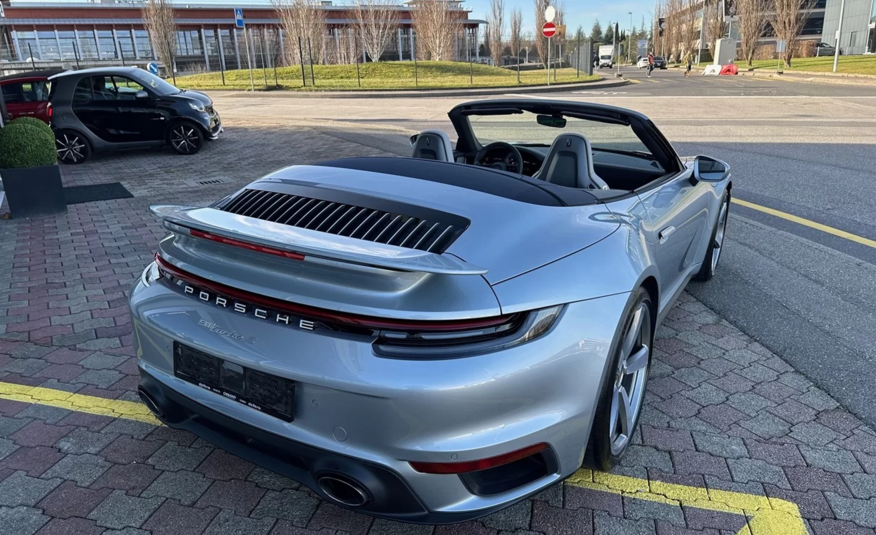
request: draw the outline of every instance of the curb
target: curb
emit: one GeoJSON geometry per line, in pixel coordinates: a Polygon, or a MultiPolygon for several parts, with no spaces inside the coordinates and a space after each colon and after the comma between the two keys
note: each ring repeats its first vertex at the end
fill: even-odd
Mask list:
{"type": "Polygon", "coordinates": [[[277,98],[424,98],[436,97],[481,96],[502,95],[511,92],[519,94],[560,92],[586,90],[598,90],[624,86],[630,84],[630,80],[625,79],[615,80],[608,80],[604,79],[599,81],[576,83],[561,83],[548,86],[511,86],[474,89],[431,89],[396,91],[391,90],[383,91],[311,91],[307,92],[287,91],[251,91],[214,89],[206,90],[212,92],[233,93],[237,96],[270,97],[277,98]]]}
{"type": "MultiPolygon", "coordinates": [[[[844,85],[869,86],[876,85],[876,76],[872,75],[868,75],[847,73],[829,73],[809,71],[788,71],[781,73],[762,69],[748,70],[739,69],[737,76],[762,77],[782,79],[790,81],[844,85]]],[[[694,69],[700,72],[704,71],[702,67],[694,67],[694,69]]]]}

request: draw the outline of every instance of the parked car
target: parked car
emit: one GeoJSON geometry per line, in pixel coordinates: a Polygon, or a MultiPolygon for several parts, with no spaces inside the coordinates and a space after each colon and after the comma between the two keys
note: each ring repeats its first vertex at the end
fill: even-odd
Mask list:
{"type": "Polygon", "coordinates": [[[52,108],[48,101],[50,92],[48,78],[63,71],[59,69],[55,70],[24,72],[0,77],[0,87],[10,120],[22,117],[33,117],[50,124],[52,108]]]}
{"type": "Polygon", "coordinates": [[[609,471],[633,443],[646,394],[656,330],[692,277],[705,282],[714,276],[722,252],[731,196],[729,166],[705,155],[683,161],[651,120],[638,112],[606,105],[536,99],[508,99],[461,103],[447,114],[458,140],[454,147],[447,132],[429,129],[411,137],[411,158],[353,158],[279,170],[206,207],[152,206],[169,234],[158,244],[155,259],[136,281],[129,298],[140,377],[139,394],[146,406],[169,427],[188,430],[240,457],[301,481],[330,503],[376,516],[421,523],[459,523],[498,511],[572,475],[585,460],[587,466],[609,471]]]}
{"type": "Polygon", "coordinates": [[[665,58],[661,56],[655,56],[654,59],[654,64],[655,68],[661,69],[663,70],[667,69],[667,62],[665,58]]]}
{"type": "MultiPolygon", "coordinates": [[[[817,57],[824,56],[833,56],[836,54],[836,50],[835,46],[823,42],[815,45],[815,54],[817,57]]],[[[839,54],[842,56],[843,52],[841,48],[839,54]]]]}
{"type": "Polygon", "coordinates": [[[59,162],[74,164],[82,163],[94,152],[168,145],[179,154],[193,154],[199,151],[206,140],[216,139],[222,131],[222,124],[210,98],[203,93],[179,89],[162,79],[137,67],[112,67],[63,72],[50,78],[51,86],[50,102],[55,111],[52,126],[56,136],[59,162]]]}

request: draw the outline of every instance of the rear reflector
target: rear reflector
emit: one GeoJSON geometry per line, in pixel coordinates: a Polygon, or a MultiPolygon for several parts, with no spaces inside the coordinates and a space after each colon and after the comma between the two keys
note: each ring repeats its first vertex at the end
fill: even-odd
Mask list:
{"type": "Polygon", "coordinates": [[[305,259],[305,255],[250,243],[209,233],[194,229],[189,229],[190,235],[196,237],[205,239],[223,244],[242,248],[257,252],[264,253],[301,261],[305,259]]]}
{"type": "Polygon", "coordinates": [[[415,462],[408,462],[414,470],[421,473],[434,474],[459,474],[488,469],[514,462],[536,454],[548,448],[547,443],[540,443],[520,450],[489,458],[472,461],[449,463],[415,462]]]}

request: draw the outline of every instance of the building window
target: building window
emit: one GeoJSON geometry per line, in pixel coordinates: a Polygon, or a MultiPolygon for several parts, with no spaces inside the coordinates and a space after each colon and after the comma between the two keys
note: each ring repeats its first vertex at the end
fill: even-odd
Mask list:
{"type": "Polygon", "coordinates": [[[109,30],[97,31],[99,59],[114,59],[117,57],[115,45],[115,40],[114,42],[112,31],[109,30]]]}
{"type": "Polygon", "coordinates": [[[58,31],[58,39],[60,42],[60,52],[62,57],[66,59],[76,59],[78,51],[76,50],[75,39],[75,33],[72,31],[58,31]]]}
{"type": "Polygon", "coordinates": [[[79,51],[80,59],[94,59],[98,58],[97,48],[93,31],[89,30],[79,30],[79,45],[80,49],[79,51]]]}
{"type": "Polygon", "coordinates": [[[39,31],[37,33],[40,43],[41,55],[41,59],[47,60],[60,59],[60,52],[54,31],[39,31]]]}
{"type": "Polygon", "coordinates": [[[178,55],[183,56],[189,56],[202,55],[203,53],[199,36],[197,30],[177,31],[178,45],[178,55]]]}
{"type": "Polygon", "coordinates": [[[136,40],[137,50],[139,54],[139,57],[148,58],[152,58],[153,56],[151,44],[147,30],[134,30],[134,39],[136,40]]]}
{"type": "Polygon", "coordinates": [[[123,58],[135,58],[132,38],[130,30],[116,30],[116,35],[123,58]]]}

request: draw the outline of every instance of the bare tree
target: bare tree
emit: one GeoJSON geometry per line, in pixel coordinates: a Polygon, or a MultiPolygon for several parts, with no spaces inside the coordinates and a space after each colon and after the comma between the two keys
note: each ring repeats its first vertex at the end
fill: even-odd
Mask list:
{"type": "Polygon", "coordinates": [[[790,67],[794,53],[797,47],[798,37],[814,4],[814,0],[774,0],[774,12],[769,15],[768,21],[772,26],[777,39],[786,42],[785,50],[781,55],[786,67],[790,67]]]}
{"type": "MultiPolygon", "coordinates": [[[[721,4],[721,0],[707,0],[704,6],[703,13],[704,22],[703,27],[703,42],[700,47],[704,47],[713,48],[716,40],[723,38],[726,28],[724,20],[723,10],[721,4]]],[[[738,7],[739,0],[735,1],[738,7]]]]}
{"type": "Polygon", "coordinates": [[[504,0],[490,0],[490,12],[487,18],[488,26],[488,34],[490,45],[490,50],[494,65],[501,66],[501,56],[506,44],[504,40],[505,12],[505,4],[504,0]]]}
{"type": "Polygon", "coordinates": [[[142,17],[145,23],[153,49],[160,60],[171,74],[175,84],[175,59],[178,41],[174,10],[169,0],[149,0],[142,9],[142,17]]]}
{"type": "Polygon", "coordinates": [[[518,64],[520,61],[519,55],[521,48],[522,12],[519,8],[515,8],[511,13],[510,24],[510,40],[509,44],[513,54],[517,59],[518,64]]]}
{"type": "Polygon", "coordinates": [[[544,14],[545,10],[550,4],[550,0],[533,0],[535,12],[535,45],[540,59],[543,65],[547,68],[548,39],[542,34],[542,28],[545,22],[545,18],[544,14]]]}
{"type": "Polygon", "coordinates": [[[354,26],[357,31],[363,47],[372,61],[379,61],[381,57],[398,30],[398,3],[394,0],[356,0],[355,6],[353,10],[354,20],[354,26]]]}
{"type": "Polygon", "coordinates": [[[742,55],[746,61],[746,63],[750,68],[757,47],[759,38],[763,35],[768,19],[768,0],[736,0],[736,9],[738,20],[737,26],[740,36],[740,46],[742,55]]]}
{"type": "Polygon", "coordinates": [[[287,64],[300,64],[302,57],[305,64],[311,61],[319,64],[321,57],[325,57],[326,23],[325,13],[321,8],[318,0],[272,0],[272,3],[281,22],[281,26],[284,32],[284,39],[287,64]],[[299,41],[301,45],[299,50],[299,41]]]}
{"type": "Polygon", "coordinates": [[[700,0],[681,0],[680,4],[681,10],[678,14],[678,18],[680,23],[680,50],[679,50],[681,57],[692,55],[694,51],[699,32],[697,25],[699,18],[698,10],[700,5],[700,0]]]}
{"type": "Polygon", "coordinates": [[[415,0],[410,4],[413,8],[411,13],[417,39],[417,53],[425,59],[430,59],[435,61],[452,60],[454,55],[455,41],[462,28],[460,15],[457,8],[458,2],[454,0],[415,0]]]}

